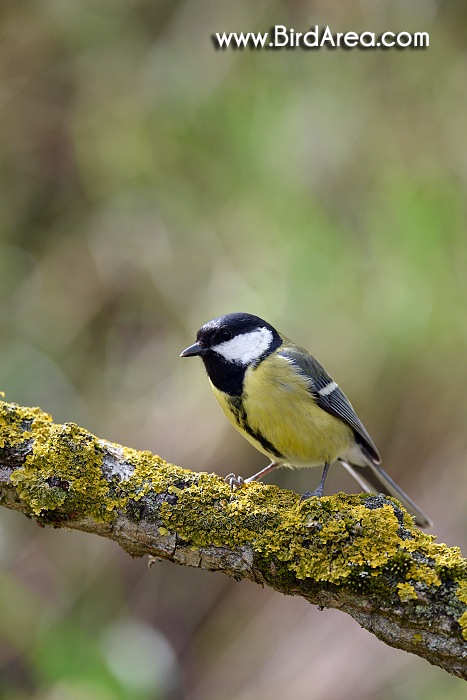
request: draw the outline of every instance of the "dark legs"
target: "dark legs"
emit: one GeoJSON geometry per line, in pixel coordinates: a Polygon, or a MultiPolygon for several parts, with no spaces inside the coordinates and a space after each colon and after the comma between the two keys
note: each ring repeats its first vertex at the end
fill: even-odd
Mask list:
{"type": "Polygon", "coordinates": [[[318,487],[316,488],[314,492],[305,492],[301,497],[301,501],[305,500],[314,496],[318,497],[322,497],[324,492],[324,486],[327,475],[329,468],[329,463],[325,463],[320,483],[318,487]]]}
{"type": "MultiPolygon", "coordinates": [[[[282,466],[280,464],[273,462],[249,478],[245,479],[232,473],[225,477],[225,482],[229,484],[232,491],[238,489],[245,483],[249,483],[261,479],[263,476],[276,468],[282,466]]],[[[312,492],[306,492],[302,495],[300,500],[302,501],[315,496],[321,498],[324,492],[324,487],[330,464],[329,463],[325,463],[320,483],[318,487],[312,492]]]]}

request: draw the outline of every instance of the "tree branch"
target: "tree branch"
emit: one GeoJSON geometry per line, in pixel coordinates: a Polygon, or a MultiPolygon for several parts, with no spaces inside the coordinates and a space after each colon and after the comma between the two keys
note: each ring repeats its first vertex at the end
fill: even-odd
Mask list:
{"type": "Polygon", "coordinates": [[[232,494],[221,478],[213,474],[195,473],[169,464],[148,452],[140,452],[101,440],[72,423],[54,424],[50,416],[38,409],[0,402],[0,503],[34,518],[41,524],[87,531],[112,539],[133,556],[160,557],[184,565],[223,572],[238,579],[247,578],[286,594],[299,595],[317,606],[337,608],[350,614],[356,621],[387,644],[416,654],[458,676],[467,680],[467,564],[458,549],[435,543],[433,537],[414,529],[411,518],[393,498],[364,494],[312,498],[300,504],[297,494],[255,482],[232,494]]]}

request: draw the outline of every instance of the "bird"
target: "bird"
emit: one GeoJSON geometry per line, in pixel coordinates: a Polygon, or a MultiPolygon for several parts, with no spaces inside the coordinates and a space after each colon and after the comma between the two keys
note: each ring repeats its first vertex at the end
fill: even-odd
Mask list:
{"type": "Polygon", "coordinates": [[[302,501],[314,496],[321,499],[330,465],[339,460],[365,491],[384,494],[395,497],[415,518],[417,525],[425,528],[432,525],[431,521],[410,498],[381,467],[381,457],[376,446],[345,394],[320,363],[306,350],[289,339],[260,317],[248,313],[236,312],[223,315],[206,322],[198,331],[195,343],[183,350],[180,356],[184,358],[198,356],[202,359],[214,394],[228,420],[254,447],[270,459],[270,463],[256,474],[245,479],[232,473],[225,478],[233,490],[260,479],[277,467],[323,467],[320,485],[312,492],[306,492],[301,496],[302,501]]]}

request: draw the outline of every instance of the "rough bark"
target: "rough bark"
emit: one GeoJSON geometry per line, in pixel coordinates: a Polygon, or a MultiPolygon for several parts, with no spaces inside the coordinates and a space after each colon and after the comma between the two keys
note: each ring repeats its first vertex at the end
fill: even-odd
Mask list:
{"type": "Polygon", "coordinates": [[[247,578],[286,594],[299,595],[315,605],[341,609],[387,644],[418,655],[453,674],[467,680],[467,564],[458,549],[435,543],[433,537],[416,530],[410,517],[395,500],[378,495],[360,494],[313,498],[300,504],[297,494],[261,484],[251,484],[232,494],[221,478],[213,474],[196,473],[171,465],[154,455],[119,446],[97,438],[72,423],[57,425],[43,411],[0,402],[0,504],[21,512],[45,526],[64,527],[90,532],[112,539],[133,556],[149,556],[167,559],[176,563],[224,573],[237,579],[247,578]]]}

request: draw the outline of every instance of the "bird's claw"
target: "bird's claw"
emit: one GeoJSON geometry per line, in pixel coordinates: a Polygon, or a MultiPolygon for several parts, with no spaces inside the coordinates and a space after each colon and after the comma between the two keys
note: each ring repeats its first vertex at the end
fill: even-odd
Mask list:
{"type": "Polygon", "coordinates": [[[323,495],[323,489],[319,487],[312,492],[308,492],[308,491],[303,493],[300,499],[300,503],[310,498],[315,497],[321,498],[323,495]]]}
{"type": "Polygon", "coordinates": [[[242,487],[242,486],[245,482],[244,478],[241,476],[237,476],[233,473],[229,473],[225,478],[224,481],[230,485],[231,492],[232,491],[234,491],[242,487]]]}

